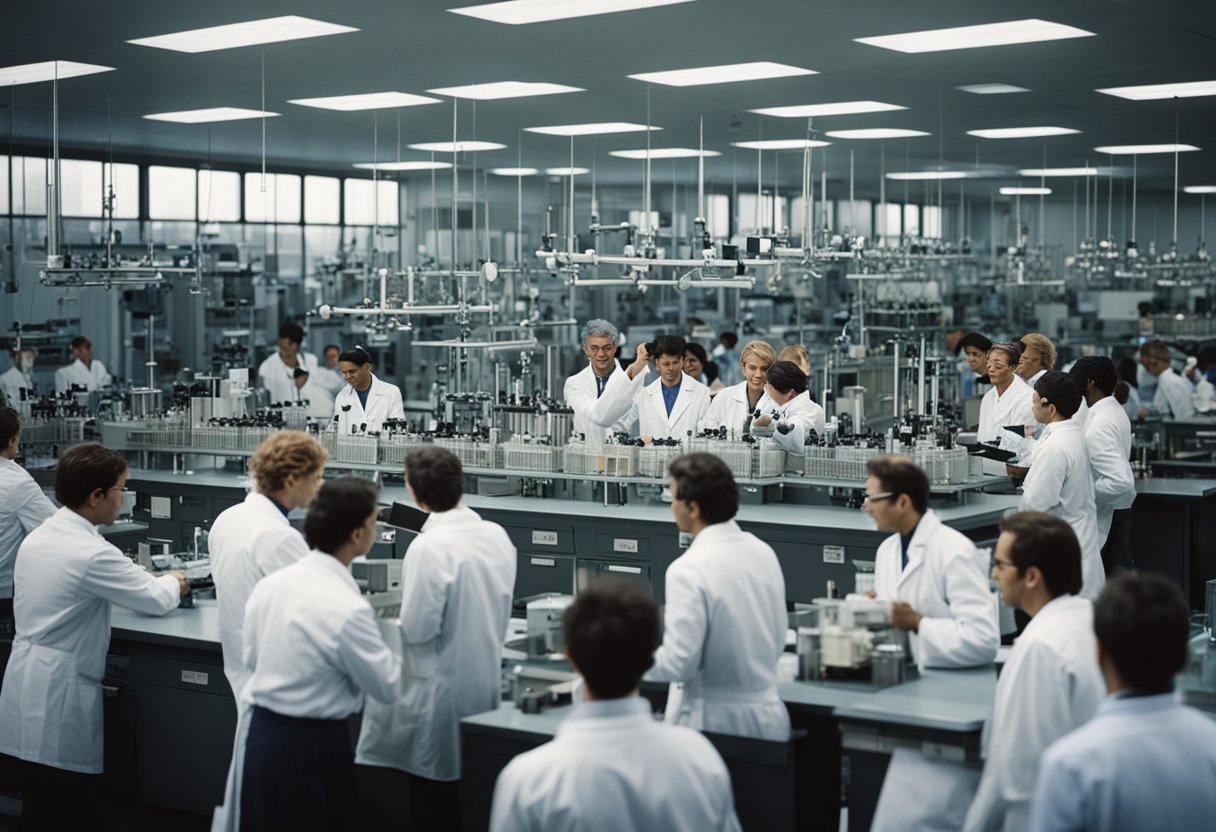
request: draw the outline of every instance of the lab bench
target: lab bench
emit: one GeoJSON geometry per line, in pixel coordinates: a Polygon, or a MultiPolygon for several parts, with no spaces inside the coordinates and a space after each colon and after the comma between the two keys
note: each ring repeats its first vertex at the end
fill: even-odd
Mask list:
{"type": "Polygon", "coordinates": [[[1183,588],[1192,609],[1204,609],[1204,586],[1207,581],[1216,578],[1216,479],[1156,478],[1136,480],[1137,496],[1132,508],[1131,545],[1136,567],[1164,574],[1178,582],[1183,588]]]}

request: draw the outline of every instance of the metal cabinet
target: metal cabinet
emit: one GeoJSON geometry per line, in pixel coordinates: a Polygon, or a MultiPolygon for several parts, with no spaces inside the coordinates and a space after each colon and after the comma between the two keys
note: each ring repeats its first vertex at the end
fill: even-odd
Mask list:
{"type": "Polygon", "coordinates": [[[521,551],[517,555],[517,567],[514,597],[519,598],[547,592],[573,593],[575,585],[575,562],[573,556],[521,551]]]}

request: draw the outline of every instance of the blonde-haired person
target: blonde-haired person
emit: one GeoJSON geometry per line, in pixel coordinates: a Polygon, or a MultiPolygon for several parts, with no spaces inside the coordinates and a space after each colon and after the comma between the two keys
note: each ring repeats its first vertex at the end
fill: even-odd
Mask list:
{"type": "Polygon", "coordinates": [[[272,435],[257,448],[249,464],[254,486],[243,502],[222,511],[214,521],[208,541],[220,621],[220,636],[225,672],[237,704],[237,724],[233,762],[230,768],[223,806],[216,808],[212,830],[240,829],[238,792],[249,713],[241,695],[252,674],[242,656],[245,606],[251,593],[260,579],[305,557],[310,550],[302,534],[287,521],[290,510],[309,506],[321,486],[328,453],[316,439],[306,432],[283,430],[272,435]]]}
{"type": "Polygon", "coordinates": [[[715,429],[726,427],[729,432],[737,436],[741,435],[746,424],[765,398],[765,387],[768,369],[778,360],[775,351],[769,343],[758,339],[746,344],[740,354],[739,365],[745,380],[724,389],[715,396],[707,414],[700,423],[700,429],[715,429]]]}
{"type": "Polygon", "coordinates": [[[1017,374],[1032,388],[1038,380],[1048,371],[1054,368],[1057,357],[1057,351],[1052,341],[1041,333],[1029,333],[1021,338],[1019,342],[1022,351],[1016,369],[1017,374]]]}
{"type": "Polygon", "coordinates": [[[782,350],[778,357],[778,361],[789,361],[794,363],[802,369],[803,373],[809,377],[811,372],[810,356],[806,347],[800,344],[788,344],[782,350]]]}

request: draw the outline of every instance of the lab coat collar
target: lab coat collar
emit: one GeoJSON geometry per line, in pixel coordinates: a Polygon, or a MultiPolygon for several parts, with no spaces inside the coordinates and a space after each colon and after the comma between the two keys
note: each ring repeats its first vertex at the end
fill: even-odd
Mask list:
{"type": "Polygon", "coordinates": [[[460,503],[455,508],[442,512],[431,512],[422,527],[421,532],[431,531],[440,526],[459,522],[463,520],[480,520],[479,514],[460,503]]]}
{"type": "Polygon", "coordinates": [[[933,510],[928,510],[921,518],[907,547],[908,565],[902,572],[900,576],[900,584],[925,562],[924,556],[929,544],[929,540],[937,534],[941,526],[941,521],[933,510]]]}
{"type": "Polygon", "coordinates": [[[1177,690],[1146,696],[1126,696],[1127,691],[1123,690],[1107,695],[1099,705],[1097,716],[1118,715],[1144,715],[1173,709],[1183,706],[1182,692],[1177,690]]]}
{"type": "Polygon", "coordinates": [[[1050,423],[1044,426],[1043,431],[1040,437],[1040,442],[1044,440],[1049,436],[1055,433],[1066,432],[1078,429],[1081,427],[1071,418],[1062,421],[1050,423]]]}
{"type": "Polygon", "coordinates": [[[338,559],[329,554],[313,549],[303,560],[330,574],[337,576],[355,593],[361,593],[358,585],[348,567],[344,566],[338,559]]]}
{"type": "Polygon", "coordinates": [[[1040,630],[1050,630],[1052,627],[1051,620],[1060,615],[1066,615],[1079,604],[1089,605],[1090,603],[1087,599],[1069,594],[1064,594],[1054,598],[1045,605],[1031,620],[1024,630],[1019,640],[1028,636],[1040,630]]]}
{"type": "Polygon", "coordinates": [[[1008,395],[1015,392],[1019,389],[1019,385],[1023,387],[1029,387],[1025,381],[1018,375],[1014,372],[1011,384],[1007,387],[1004,393],[1000,393],[994,385],[992,390],[998,400],[1003,398],[1008,395]]]}
{"type": "Polygon", "coordinates": [[[666,408],[663,399],[663,386],[662,379],[648,388],[650,395],[654,397],[657,407],[661,408],[665,414],[668,426],[675,423],[690,406],[693,394],[694,386],[701,384],[686,373],[682,372],[679,391],[671,409],[670,413],[666,413],[666,408]]]}
{"type": "Polygon", "coordinates": [[[651,709],[648,701],[640,696],[630,696],[616,699],[585,701],[578,701],[568,716],[559,724],[558,730],[559,734],[567,727],[580,727],[579,724],[594,720],[644,717],[649,720],[651,709]]]}
{"type": "Polygon", "coordinates": [[[740,530],[735,519],[708,526],[695,536],[693,543],[689,547],[689,551],[698,546],[710,546],[723,539],[740,534],[740,530]]]}
{"type": "Polygon", "coordinates": [[[1121,406],[1112,394],[1101,399],[1093,405],[1088,407],[1089,412],[1095,414],[1108,410],[1122,410],[1123,406],[1121,406]]]}
{"type": "Polygon", "coordinates": [[[266,518],[276,520],[280,522],[284,525],[289,525],[289,521],[287,517],[272,499],[259,492],[253,491],[246,495],[245,502],[258,507],[266,518]]]}
{"type": "Polygon", "coordinates": [[[57,514],[60,518],[81,529],[86,530],[94,536],[101,537],[95,525],[75,511],[65,506],[58,510],[57,514]]]}
{"type": "MultiPolygon", "coordinates": [[[[586,370],[587,374],[592,377],[592,381],[597,376],[592,362],[588,359],[586,370]]],[[[608,379],[620,368],[615,357],[608,375],[603,378],[608,379]]]]}

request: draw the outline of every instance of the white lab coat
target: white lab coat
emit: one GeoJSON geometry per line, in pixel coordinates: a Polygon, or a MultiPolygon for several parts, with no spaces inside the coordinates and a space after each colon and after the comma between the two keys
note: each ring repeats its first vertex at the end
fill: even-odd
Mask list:
{"type": "Polygon", "coordinates": [[[1013,380],[1002,396],[995,387],[988,390],[981,402],[979,423],[977,434],[979,441],[990,444],[995,442],[1005,426],[1025,426],[1037,424],[1033,414],[1032,389],[1025,381],[1015,374],[1013,380]]]}
{"type": "Polygon", "coordinates": [[[730,520],[709,526],[697,534],[691,546],[667,568],[663,642],[655,654],[653,667],[644,675],[647,680],[673,683],[666,711],[667,721],[703,730],[784,742],[790,738],[789,713],[777,693],[777,660],[783,653],[788,622],[785,610],[785,585],[780,565],[772,548],[730,520]]]}
{"type": "Polygon", "coordinates": [[[563,394],[564,401],[573,411],[573,434],[582,434],[588,447],[594,449],[602,448],[605,439],[617,431],[628,432],[629,425],[623,421],[631,406],[631,400],[627,394],[617,395],[616,387],[629,388],[630,380],[626,372],[617,365],[609,376],[603,394],[600,395],[593,366],[589,362],[584,369],[566,379],[563,394]]]}
{"type": "Polygon", "coordinates": [[[83,386],[88,392],[108,386],[112,383],[112,379],[105,366],[100,360],[94,358],[88,368],[78,358],[70,365],[56,370],[55,375],[56,394],[61,394],[70,390],[73,385],[83,386]]]}
{"type": "MultiPolygon", "coordinates": [[[[270,402],[296,401],[298,398],[294,378],[295,367],[286,366],[276,349],[258,366],[257,375],[260,385],[268,391],[270,402]]],[[[301,351],[297,356],[298,365],[309,372],[310,376],[318,371],[318,361],[312,354],[301,351]]]]}
{"type": "Polygon", "coordinates": [[[819,405],[811,400],[807,391],[803,391],[785,404],[777,408],[778,416],[773,422],[774,428],[772,435],[773,441],[784,450],[802,456],[807,433],[812,430],[822,437],[825,424],[824,411],[819,405]],[[775,427],[781,424],[791,424],[794,428],[788,433],[783,433],[775,427]]]}
{"type": "Polygon", "coordinates": [[[339,435],[346,436],[364,432],[359,429],[366,424],[366,432],[379,432],[387,419],[405,419],[402,397],[400,390],[396,385],[382,381],[373,374],[367,398],[367,406],[365,411],[354,388],[348,384],[335,398],[333,416],[337,416],[339,435]]]}
{"type": "Polygon", "coordinates": [[[0,752],[31,762],[79,773],[96,774],[103,770],[102,680],[110,635],[111,602],[145,614],[162,615],[178,607],[181,586],[175,576],[152,577],[107,542],[87,519],[64,507],[27,536],[19,551],[15,571],[15,599],[16,636],[0,696],[0,752]]]}
{"type": "Polygon", "coordinates": [[[1084,437],[1093,478],[1096,509],[1097,536],[1100,544],[1104,544],[1109,533],[1114,511],[1131,507],[1136,497],[1135,483],[1130,463],[1131,444],[1131,428],[1129,419],[1112,395],[1099,400],[1091,409],[1084,424],[1084,437]]]}
{"type": "Polygon", "coordinates": [[[221,646],[225,673],[237,704],[237,724],[234,740],[234,753],[226,784],[224,802],[213,814],[212,832],[239,829],[240,788],[250,713],[242,693],[252,674],[242,655],[246,604],[256,584],[264,577],[303,558],[310,551],[306,541],[268,497],[252,491],[244,501],[221,512],[212,525],[208,538],[212,575],[216,588],[221,646]]]}
{"type": "Polygon", "coordinates": [[[1036,447],[1034,462],[1023,484],[1023,493],[1018,506],[1019,510],[1045,512],[1061,518],[1071,526],[1077,537],[1081,549],[1083,586],[1080,595],[1092,601],[1098,597],[1105,582],[1105,573],[1100,552],[1103,540],[1099,537],[1093,479],[1084,435],[1081,428],[1069,419],[1047,425],[1036,447]]]}
{"type": "MultiPolygon", "coordinates": [[[[681,373],[680,389],[671,410],[668,415],[662,390],[663,386],[661,378],[649,385],[645,384],[646,373],[640,372],[630,383],[631,387],[615,387],[612,392],[614,404],[619,401],[620,394],[616,391],[626,391],[632,394],[633,403],[624,419],[625,423],[636,426],[635,435],[639,437],[649,436],[666,439],[672,438],[684,441],[697,433],[703,418],[711,405],[711,398],[706,387],[685,373],[681,373]]],[[[606,389],[604,398],[610,394],[606,389]]]]}
{"type": "Polygon", "coordinates": [[[338,368],[332,368],[322,364],[318,361],[318,367],[310,376],[333,398],[347,383],[338,368]]]}
{"type": "Polygon", "coordinates": [[[996,684],[993,713],[984,730],[985,768],[964,825],[965,832],[1003,829],[1007,832],[1019,832],[1028,828],[1030,807],[1042,754],[1051,743],[1088,721],[1095,714],[1106,689],[1097,664],[1092,625],[1092,603],[1083,598],[1066,595],[1053,599],[1036,614],[1016,642],[996,684]]]}
{"type": "Polygon", "coordinates": [[[18,366],[14,366],[0,375],[0,388],[3,392],[7,405],[18,409],[21,402],[21,391],[25,388],[27,398],[33,395],[35,387],[31,375],[24,373],[18,366]]]}
{"type": "Polygon", "coordinates": [[[923,617],[918,631],[910,636],[912,651],[920,668],[956,668],[992,664],[1000,643],[995,596],[989,587],[986,564],[982,564],[974,543],[963,534],[943,524],[933,510],[923,515],[908,545],[908,567],[903,569],[900,536],[897,532],[884,540],[877,550],[875,568],[875,592],[881,600],[908,602],[923,617]]]}
{"type": "Polygon", "coordinates": [[[712,743],[694,730],[654,722],[645,699],[630,697],[621,699],[581,702],[562,720],[552,741],[513,758],[499,776],[494,791],[490,826],[491,832],[617,832],[621,830],[676,832],[729,832],[739,829],[728,770],[712,743]]]}
{"type": "Polygon", "coordinates": [[[309,418],[325,422],[332,418],[334,411],[334,398],[326,388],[317,381],[317,375],[326,371],[313,371],[302,388],[296,388],[296,401],[308,401],[307,414],[309,418]]]}
{"type": "Polygon", "coordinates": [[[516,550],[505,531],[464,506],[430,515],[406,553],[403,573],[400,633],[405,679],[403,695],[390,704],[367,703],[355,761],[361,764],[395,768],[432,780],[452,781],[461,777],[459,721],[464,717],[497,708],[501,700],[501,654],[509,619],[517,565],[516,550]]]}
{"type": "Polygon", "coordinates": [[[56,509],[27,471],[11,460],[0,456],[0,599],[13,597],[13,578],[15,562],[18,550],[26,536],[54,514],[56,509]]]}
{"type": "Polygon", "coordinates": [[[1152,403],[1152,410],[1167,419],[1186,419],[1195,415],[1192,384],[1168,367],[1156,377],[1157,384],[1152,403]]]}
{"type": "MultiPolygon", "coordinates": [[[[747,382],[743,381],[722,390],[714,397],[708,410],[700,425],[701,429],[715,429],[725,426],[731,436],[737,439],[742,436],[744,424],[755,409],[751,407],[748,395],[747,382]]],[[[762,389],[756,407],[765,411],[776,406],[762,389]]]]}
{"type": "Polygon", "coordinates": [[[1037,832],[1080,832],[1087,829],[1108,832],[1139,832],[1143,830],[1211,830],[1216,827],[1216,725],[1210,716],[1181,704],[1179,693],[1129,697],[1120,693],[1106,697],[1092,720],[1049,747],[1044,755],[1035,795],[1031,828],[1037,832]]]}

